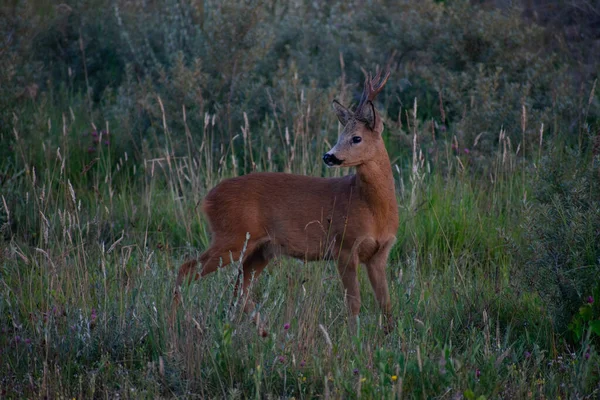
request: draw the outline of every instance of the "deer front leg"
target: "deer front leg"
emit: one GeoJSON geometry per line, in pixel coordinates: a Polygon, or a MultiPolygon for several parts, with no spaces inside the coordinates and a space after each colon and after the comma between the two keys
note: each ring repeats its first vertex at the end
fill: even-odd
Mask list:
{"type": "Polygon", "coordinates": [[[387,260],[391,249],[396,241],[396,237],[392,237],[381,245],[377,251],[366,264],[369,279],[384,317],[384,331],[386,334],[393,330],[393,322],[391,314],[391,303],[386,273],[387,260]]]}
{"type": "Polygon", "coordinates": [[[361,303],[357,271],[359,262],[358,257],[355,251],[350,251],[342,250],[339,256],[338,263],[338,269],[344,288],[344,297],[349,313],[349,326],[352,333],[356,333],[356,318],[359,312],[361,303]]]}

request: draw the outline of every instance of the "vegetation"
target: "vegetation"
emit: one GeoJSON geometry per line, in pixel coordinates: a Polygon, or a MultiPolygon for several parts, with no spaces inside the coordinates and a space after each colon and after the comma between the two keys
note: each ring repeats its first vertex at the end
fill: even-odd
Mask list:
{"type": "Polygon", "coordinates": [[[0,398],[218,397],[451,398],[596,398],[600,393],[600,98],[597,85],[598,59],[585,50],[597,33],[588,2],[574,1],[568,17],[588,39],[574,39],[543,15],[458,1],[389,2],[385,1],[157,1],[88,0],[63,4],[14,0],[0,6],[0,62],[0,367],[0,398]],[[234,265],[184,289],[183,309],[172,326],[168,320],[177,266],[206,248],[210,236],[198,205],[208,190],[224,178],[256,171],[283,171],[324,177],[352,172],[325,168],[320,159],[339,132],[330,102],[357,103],[364,70],[373,70],[393,56],[392,74],[378,105],[386,124],[385,139],[394,167],[401,224],[389,262],[389,278],[397,329],[384,336],[365,272],[360,275],[363,306],[356,336],[348,331],[341,286],[333,262],[302,263],[282,258],[272,264],[257,283],[255,296],[271,333],[262,339],[232,296],[237,269],[234,265]]]}

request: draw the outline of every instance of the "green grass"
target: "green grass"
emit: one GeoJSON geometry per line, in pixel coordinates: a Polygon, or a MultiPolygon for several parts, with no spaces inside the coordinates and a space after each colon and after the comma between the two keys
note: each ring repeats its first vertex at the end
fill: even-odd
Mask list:
{"type": "MultiPolygon", "coordinates": [[[[410,161],[399,159],[398,196],[401,224],[387,270],[397,328],[386,337],[379,327],[379,312],[364,271],[359,275],[363,300],[358,332],[353,337],[348,329],[341,287],[334,264],[328,261],[305,264],[289,259],[276,259],[255,285],[255,297],[271,334],[261,339],[232,296],[237,267],[232,266],[184,289],[184,305],[173,327],[168,322],[174,278],[181,261],[206,247],[210,236],[197,204],[208,188],[200,171],[191,176],[191,161],[185,155],[169,160],[139,163],[111,151],[93,155],[99,159],[83,174],[78,168],[89,164],[90,156],[71,147],[80,145],[67,138],[60,152],[80,157],[63,165],[59,156],[51,153],[34,171],[21,151],[25,172],[10,182],[5,220],[11,228],[2,253],[0,311],[1,389],[9,397],[65,396],[79,398],[124,396],[129,397],[312,397],[316,396],[386,398],[429,398],[443,396],[471,398],[554,398],[597,394],[598,353],[585,347],[570,348],[553,330],[542,299],[519,283],[520,262],[510,247],[522,237],[519,226],[526,204],[523,200],[531,181],[524,171],[512,171],[508,161],[494,160],[495,179],[475,174],[468,165],[460,172],[454,155],[444,161],[454,173],[430,172],[424,163],[408,174],[410,161]]],[[[231,160],[214,169],[214,183],[231,173],[231,160]]],[[[190,147],[198,166],[211,161],[190,147]]]]}
{"type": "MultiPolygon", "coordinates": [[[[565,27],[537,25],[519,9],[503,10],[477,6],[468,1],[372,2],[297,2],[260,1],[153,2],[143,9],[130,1],[91,1],[57,5],[16,1],[1,7],[0,95],[0,398],[385,398],[520,399],[597,398],[600,394],[600,338],[590,327],[600,316],[599,300],[582,307],[592,293],[600,293],[600,193],[597,188],[600,145],[596,57],[574,57],[589,52],[590,35],[585,41],[565,27]],[[363,72],[384,64],[395,53],[390,80],[378,99],[396,184],[400,224],[387,267],[396,327],[387,337],[379,326],[381,316],[364,269],[359,273],[362,307],[356,335],[348,329],[342,287],[333,261],[304,263],[286,258],[274,260],[255,284],[254,296],[270,334],[262,339],[233,296],[237,264],[183,288],[183,305],[172,326],[169,321],[176,272],[183,261],[206,250],[211,238],[199,206],[206,193],[223,179],[252,171],[284,171],[316,176],[340,176],[350,169],[326,169],[320,158],[335,140],[339,127],[330,104],[335,97],[348,106],[359,98],[363,72]],[[567,325],[576,317],[581,329],[575,341],[567,325]],[[91,132],[109,132],[101,138],[91,132]]],[[[586,24],[587,19],[564,11],[576,7],[552,9],[586,24]]]]}

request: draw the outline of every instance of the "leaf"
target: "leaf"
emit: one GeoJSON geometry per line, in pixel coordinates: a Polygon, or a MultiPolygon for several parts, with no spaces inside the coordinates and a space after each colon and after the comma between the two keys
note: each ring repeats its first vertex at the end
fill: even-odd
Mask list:
{"type": "Polygon", "coordinates": [[[589,304],[581,307],[580,308],[579,313],[583,320],[585,321],[589,321],[593,319],[593,312],[591,307],[589,304]]]}
{"type": "Polygon", "coordinates": [[[600,320],[589,321],[589,325],[592,333],[597,334],[595,335],[600,336],[600,320]]]}

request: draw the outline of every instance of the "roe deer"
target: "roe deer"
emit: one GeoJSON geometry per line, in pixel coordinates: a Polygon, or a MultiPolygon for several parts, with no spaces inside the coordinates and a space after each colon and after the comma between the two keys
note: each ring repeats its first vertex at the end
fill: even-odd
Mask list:
{"type": "MultiPolygon", "coordinates": [[[[398,212],[391,164],[382,137],[383,123],[372,102],[382,89],[390,75],[389,68],[382,80],[380,70],[372,80],[370,74],[366,79],[361,99],[354,112],[334,100],[333,107],[343,127],[336,145],[322,157],[327,166],[356,167],[356,174],[337,178],[323,178],[281,173],[254,173],[225,180],[212,189],[204,199],[203,210],[209,221],[212,234],[212,245],[197,259],[187,261],[180,267],[176,283],[173,314],[180,300],[179,287],[185,279],[198,279],[242,257],[242,270],[233,291],[237,296],[240,282],[245,313],[252,313],[256,306],[250,297],[250,284],[265,268],[272,257],[282,254],[308,261],[331,258],[337,261],[337,266],[345,291],[345,300],[350,312],[350,326],[354,330],[354,319],[360,311],[360,297],[357,270],[360,263],[366,264],[368,276],[385,319],[384,329],[386,333],[392,328],[390,299],[385,269],[389,253],[395,241],[398,224],[398,212]],[[195,271],[197,264],[201,265],[200,272],[195,271]],[[247,240],[246,251],[242,253],[247,240]]],[[[259,317],[255,316],[255,321],[264,337],[259,317]]]]}

